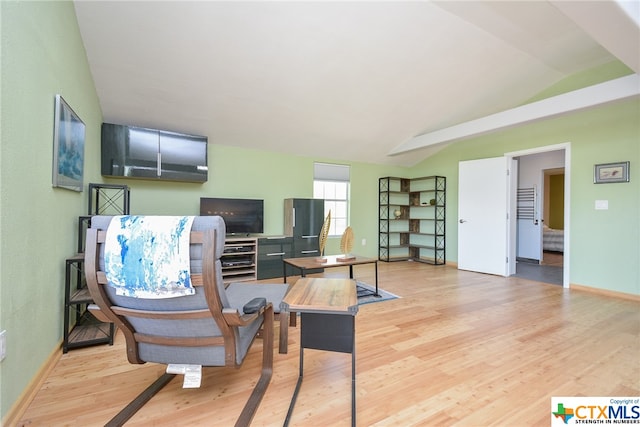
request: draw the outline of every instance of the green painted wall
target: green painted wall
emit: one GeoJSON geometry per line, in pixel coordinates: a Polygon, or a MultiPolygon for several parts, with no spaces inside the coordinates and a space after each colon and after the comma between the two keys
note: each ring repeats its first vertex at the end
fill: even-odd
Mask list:
{"type": "MultiPolygon", "coordinates": [[[[55,93],[61,93],[87,125],[85,156],[85,183],[101,182],[99,148],[102,116],[76,21],[72,2],[1,2],[0,7],[2,42],[0,125],[0,329],[7,330],[8,354],[0,366],[0,416],[4,417],[52,352],[58,351],[62,336],[64,260],[75,252],[77,216],[86,214],[87,194],[51,187],[53,112],[55,93]]],[[[378,178],[387,175],[413,177],[438,174],[448,176],[447,237],[447,259],[457,261],[457,165],[460,160],[489,157],[538,146],[571,142],[571,201],[571,282],[639,295],[640,181],[633,178],[640,162],[639,103],[637,99],[453,144],[411,169],[351,162],[351,224],[355,233],[355,252],[374,257],[377,253],[378,178]],[[592,164],[630,159],[632,183],[592,185],[592,164]],[[594,211],[595,199],[609,199],[609,211],[594,211]]],[[[283,233],[283,198],[312,196],[313,161],[345,163],[328,158],[316,159],[227,146],[224,141],[214,141],[209,150],[210,180],[203,184],[171,183],[108,179],[103,182],[127,184],[131,187],[131,213],[162,214],[197,214],[200,196],[258,197],[265,199],[265,234],[283,233]]],[[[339,238],[328,242],[327,253],[339,253],[339,238]]]]}
{"type": "MultiPolygon", "coordinates": [[[[378,178],[387,175],[408,174],[407,168],[383,166],[353,162],[346,162],[325,158],[316,159],[266,151],[252,150],[223,145],[224,141],[209,145],[209,180],[204,184],[158,182],[138,180],[106,179],[109,183],[126,183],[131,188],[131,214],[199,214],[199,197],[236,197],[265,199],[265,235],[282,235],[284,225],[284,198],[311,198],[313,194],[313,165],[315,161],[348,164],[351,168],[351,198],[350,215],[355,237],[354,251],[366,256],[377,257],[378,178]],[[366,245],[362,246],[362,239],[366,239],[366,245]]],[[[340,238],[330,238],[326,250],[327,254],[338,254],[340,238]]]]}
{"type": "Polygon", "coordinates": [[[640,100],[636,99],[604,106],[463,141],[450,145],[412,169],[412,175],[439,174],[447,176],[447,260],[457,261],[458,237],[457,229],[458,193],[458,161],[501,156],[505,153],[515,152],[537,147],[567,143],[571,143],[571,175],[564,178],[570,179],[571,189],[570,210],[570,242],[571,246],[570,263],[570,283],[640,295],[640,179],[635,178],[640,162],[640,100]],[[619,184],[593,184],[593,164],[621,161],[631,161],[631,182],[619,184]],[[609,211],[595,211],[594,206],[595,200],[609,200],[609,211]]]}
{"type": "Polygon", "coordinates": [[[85,175],[85,182],[100,179],[99,170],[90,164],[97,164],[102,116],[76,20],[72,2],[1,2],[0,6],[1,22],[1,68],[0,227],[0,328],[7,331],[7,357],[0,364],[0,408],[3,418],[51,353],[59,347],[62,335],[64,259],[75,252],[76,226],[72,219],[86,210],[86,191],[82,193],[51,187],[54,102],[56,94],[60,93],[87,125],[85,156],[90,160],[85,175]]]}

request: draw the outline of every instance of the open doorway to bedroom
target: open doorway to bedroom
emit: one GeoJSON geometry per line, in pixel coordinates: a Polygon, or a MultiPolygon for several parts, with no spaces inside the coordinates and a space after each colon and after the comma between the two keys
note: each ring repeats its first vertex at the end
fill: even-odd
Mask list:
{"type": "Polygon", "coordinates": [[[562,267],[564,262],[564,186],[565,174],[564,167],[558,168],[547,169],[543,171],[544,176],[543,193],[543,248],[541,265],[548,266],[562,267]]]}
{"type": "Polygon", "coordinates": [[[565,281],[564,266],[565,178],[565,149],[539,152],[512,157],[518,161],[516,238],[516,263],[515,276],[547,283],[563,285],[565,281]]]}

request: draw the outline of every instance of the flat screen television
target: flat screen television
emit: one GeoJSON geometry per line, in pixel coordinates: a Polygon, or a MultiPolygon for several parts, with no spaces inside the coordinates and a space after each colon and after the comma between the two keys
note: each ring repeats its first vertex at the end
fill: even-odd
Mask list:
{"type": "Polygon", "coordinates": [[[226,234],[250,234],[263,233],[263,223],[264,201],[260,199],[213,198],[206,198],[202,197],[200,200],[200,215],[219,215],[224,219],[226,227],[226,234]]]}

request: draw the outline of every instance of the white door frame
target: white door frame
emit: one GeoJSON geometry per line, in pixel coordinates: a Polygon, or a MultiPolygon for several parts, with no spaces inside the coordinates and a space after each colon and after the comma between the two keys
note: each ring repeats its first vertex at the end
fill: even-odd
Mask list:
{"type": "MultiPolygon", "coordinates": [[[[528,155],[560,150],[564,150],[565,154],[564,159],[565,176],[564,187],[564,242],[563,265],[563,288],[570,288],[570,212],[571,204],[570,206],[571,161],[571,143],[567,142],[559,144],[539,147],[521,151],[504,153],[510,163],[514,157],[520,157],[528,155]]],[[[509,194],[509,206],[513,206],[517,201],[516,188],[511,188],[509,194]]],[[[509,245],[515,248],[516,240],[516,234],[512,232],[508,232],[509,245]]],[[[509,257],[509,271],[515,271],[515,257],[509,257]]],[[[509,230],[513,230],[517,220],[515,216],[510,216],[510,223],[509,230]]]]}
{"type": "Polygon", "coordinates": [[[516,274],[516,259],[517,251],[516,247],[517,227],[517,192],[518,186],[519,164],[513,157],[507,157],[507,164],[509,169],[508,186],[508,195],[507,206],[509,210],[508,212],[507,235],[507,252],[508,256],[507,271],[507,277],[516,274]]]}

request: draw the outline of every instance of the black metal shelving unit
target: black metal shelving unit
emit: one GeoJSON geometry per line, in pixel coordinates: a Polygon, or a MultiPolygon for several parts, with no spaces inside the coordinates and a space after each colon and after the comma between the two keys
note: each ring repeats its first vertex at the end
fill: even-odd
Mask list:
{"type": "Polygon", "coordinates": [[[417,178],[383,177],[379,179],[379,260],[389,262],[411,260],[437,265],[446,264],[446,176],[428,176],[417,178]]]}
{"type": "Polygon", "coordinates": [[[130,191],[128,185],[104,184],[89,183],[88,215],[124,215],[129,214],[130,208],[130,191]]]}
{"type": "Polygon", "coordinates": [[[70,349],[99,344],[113,344],[115,329],[113,323],[102,322],[94,317],[87,308],[93,301],[86,285],[84,273],[84,247],[87,228],[91,226],[91,218],[95,215],[128,215],[130,210],[129,203],[130,191],[127,185],[99,184],[90,183],[89,190],[88,215],[78,217],[78,227],[77,254],[65,260],[65,300],[63,334],[63,353],[67,353],[70,349]]]}
{"type": "Polygon", "coordinates": [[[63,353],[67,353],[70,349],[99,344],[113,344],[115,329],[113,323],[104,323],[95,318],[87,309],[88,305],[94,303],[85,284],[83,267],[84,263],[84,254],[79,254],[66,259],[65,276],[65,299],[63,345],[63,353]]]}

